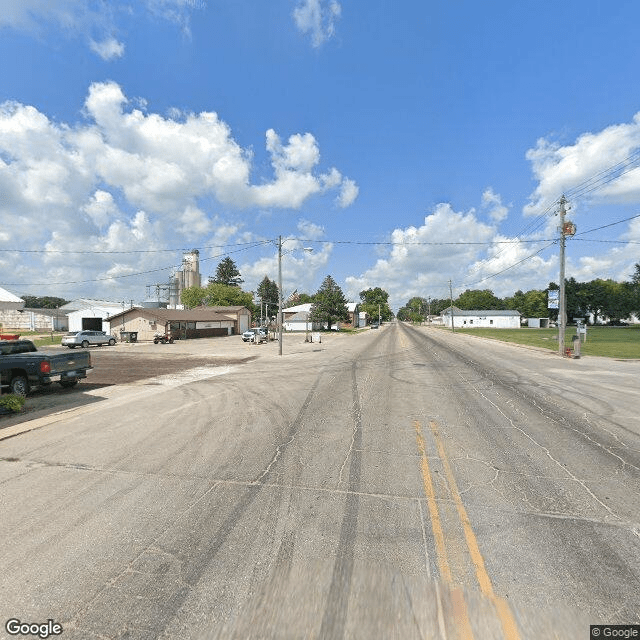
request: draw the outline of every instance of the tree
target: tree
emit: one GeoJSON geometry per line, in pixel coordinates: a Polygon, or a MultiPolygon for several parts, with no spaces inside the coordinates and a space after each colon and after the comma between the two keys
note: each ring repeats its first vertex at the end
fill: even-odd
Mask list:
{"type": "Polygon", "coordinates": [[[635,264],[635,270],[631,277],[631,281],[626,284],[629,292],[630,304],[633,313],[638,317],[640,317],[640,262],[635,264]]]}
{"type": "Polygon", "coordinates": [[[304,304],[313,303],[314,301],[315,295],[311,295],[306,293],[299,293],[297,294],[296,295],[296,304],[304,304]]]}
{"type": "Polygon", "coordinates": [[[218,264],[215,276],[209,279],[210,284],[211,282],[230,286],[238,287],[244,282],[240,275],[240,273],[234,261],[230,257],[226,257],[218,264]]]}
{"type": "Polygon", "coordinates": [[[257,299],[268,304],[277,306],[279,301],[279,291],[277,282],[270,280],[266,275],[257,288],[257,299]]]}
{"type": "Polygon", "coordinates": [[[311,308],[310,316],[313,321],[323,322],[327,322],[327,328],[330,329],[334,321],[347,321],[350,317],[346,306],[347,301],[341,289],[330,275],[327,275],[314,297],[314,301],[311,308]]]}
{"type": "Polygon", "coordinates": [[[382,321],[391,321],[393,314],[388,304],[388,300],[389,294],[379,287],[362,290],[359,295],[361,300],[360,310],[367,313],[370,318],[378,318],[379,312],[382,321]]]}
{"type": "Polygon", "coordinates": [[[24,300],[24,308],[37,309],[53,309],[58,308],[67,303],[68,301],[62,298],[45,296],[43,297],[24,295],[20,297],[24,300]]]}
{"type": "Polygon", "coordinates": [[[186,308],[191,309],[203,305],[206,294],[206,288],[196,286],[183,289],[181,293],[181,302],[186,308]]]}
{"type": "Polygon", "coordinates": [[[254,317],[256,314],[256,308],[253,302],[253,297],[251,293],[242,291],[239,287],[212,282],[206,288],[198,287],[190,287],[183,290],[181,296],[181,300],[185,307],[190,308],[203,305],[208,306],[243,306],[250,310],[254,317]]]}
{"type": "Polygon", "coordinates": [[[527,318],[548,317],[547,302],[547,295],[546,291],[540,290],[531,290],[524,293],[519,289],[512,297],[504,299],[504,304],[507,309],[520,311],[523,317],[527,318]]]}
{"type": "Polygon", "coordinates": [[[612,324],[617,324],[626,317],[633,311],[633,301],[627,285],[610,280],[596,279],[581,285],[584,292],[585,310],[594,315],[594,323],[599,319],[607,318],[612,324]]]}
{"type": "Polygon", "coordinates": [[[495,310],[504,309],[504,305],[503,301],[495,296],[491,290],[472,290],[468,289],[454,301],[454,305],[463,310],[495,310]]]}
{"type": "Polygon", "coordinates": [[[267,318],[271,315],[275,315],[279,302],[279,291],[277,283],[265,276],[258,287],[256,293],[261,308],[260,312],[261,320],[263,317],[263,312],[267,318]]]}

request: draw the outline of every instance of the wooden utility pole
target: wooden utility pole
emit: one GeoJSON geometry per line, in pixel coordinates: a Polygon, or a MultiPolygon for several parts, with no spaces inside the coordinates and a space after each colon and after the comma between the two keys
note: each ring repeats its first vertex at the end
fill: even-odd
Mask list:
{"type": "Polygon", "coordinates": [[[278,313],[279,355],[282,356],[283,324],[283,312],[282,275],[282,236],[280,235],[278,239],[278,284],[279,288],[278,313]]]}
{"type": "Polygon", "coordinates": [[[564,356],[565,350],[566,312],[565,285],[565,248],[566,244],[565,231],[566,199],[563,194],[560,199],[560,209],[559,213],[560,217],[560,259],[559,306],[558,322],[559,332],[559,355],[564,356]]]}

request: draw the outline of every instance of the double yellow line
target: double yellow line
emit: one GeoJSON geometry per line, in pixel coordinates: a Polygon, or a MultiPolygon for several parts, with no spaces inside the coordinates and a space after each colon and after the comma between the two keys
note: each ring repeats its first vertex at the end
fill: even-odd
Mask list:
{"type": "MultiPolygon", "coordinates": [[[[502,626],[504,637],[508,640],[520,640],[517,625],[509,606],[503,599],[495,595],[486,567],[445,451],[437,423],[430,420],[429,425],[443,470],[450,495],[455,505],[457,514],[464,533],[467,548],[481,592],[493,603],[502,626]]],[[[444,582],[454,585],[454,581],[448,558],[446,540],[431,476],[421,424],[417,419],[414,424],[418,449],[420,453],[423,482],[431,521],[440,576],[444,582]]],[[[460,636],[466,640],[471,640],[473,635],[463,594],[459,589],[453,589],[451,593],[460,636]]]]}

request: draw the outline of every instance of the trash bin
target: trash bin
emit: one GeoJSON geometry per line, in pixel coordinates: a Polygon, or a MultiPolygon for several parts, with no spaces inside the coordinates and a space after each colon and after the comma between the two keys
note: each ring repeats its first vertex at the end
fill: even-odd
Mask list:
{"type": "Polygon", "coordinates": [[[132,343],[137,342],[137,340],[138,332],[130,331],[121,331],[120,334],[121,342],[127,342],[132,343]]]}
{"type": "Polygon", "coordinates": [[[579,334],[578,335],[574,335],[572,338],[572,344],[573,348],[574,358],[580,358],[580,350],[581,340],[579,334]]]}

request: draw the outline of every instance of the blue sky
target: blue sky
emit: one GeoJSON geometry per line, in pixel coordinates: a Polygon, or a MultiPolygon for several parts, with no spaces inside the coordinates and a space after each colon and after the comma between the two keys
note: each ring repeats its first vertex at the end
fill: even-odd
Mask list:
{"type": "Polygon", "coordinates": [[[149,285],[168,281],[186,249],[199,248],[205,278],[227,254],[237,263],[250,291],[266,276],[277,279],[276,237],[284,236],[284,291],[314,292],[330,273],[353,301],[362,289],[379,286],[388,291],[395,310],[413,296],[447,297],[451,279],[455,295],[469,288],[489,288],[501,297],[558,281],[556,200],[566,192],[579,234],[615,222],[626,221],[571,239],[567,249],[567,277],[628,279],[640,253],[640,133],[640,49],[637,44],[638,2],[413,2],[325,0],[141,0],[135,2],[60,0],[0,0],[0,250],[1,286],[13,293],[142,301],[149,285]]]}

